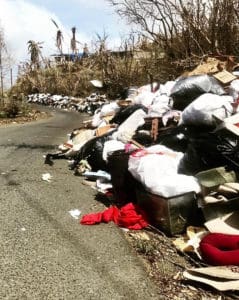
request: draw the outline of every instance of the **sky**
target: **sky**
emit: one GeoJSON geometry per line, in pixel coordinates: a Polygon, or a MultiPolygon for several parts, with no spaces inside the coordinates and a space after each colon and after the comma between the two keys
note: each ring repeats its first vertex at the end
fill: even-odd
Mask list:
{"type": "Polygon", "coordinates": [[[57,28],[50,19],[52,19],[56,22],[59,28],[63,33],[64,40],[63,47],[63,52],[70,53],[70,48],[71,28],[76,26],[76,38],[80,43],[77,44],[81,53],[84,43],[87,43],[90,49],[92,49],[92,40],[96,40],[96,33],[103,37],[104,31],[108,36],[108,48],[113,49],[120,45],[120,39],[130,32],[129,26],[115,13],[113,9],[106,0],[0,0],[0,26],[4,31],[4,35],[8,50],[14,59],[15,65],[22,61],[29,59],[27,47],[27,41],[32,40],[39,42],[43,42],[42,47],[43,56],[48,56],[52,54],[57,53],[57,49],[55,45],[55,40],[57,28]]]}

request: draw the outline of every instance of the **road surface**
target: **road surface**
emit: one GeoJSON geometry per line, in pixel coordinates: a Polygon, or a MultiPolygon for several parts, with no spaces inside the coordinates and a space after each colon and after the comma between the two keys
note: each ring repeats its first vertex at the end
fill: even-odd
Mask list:
{"type": "Polygon", "coordinates": [[[45,165],[43,155],[49,152],[55,152],[59,144],[66,140],[66,134],[81,124],[82,115],[70,112],[55,112],[52,118],[22,125],[0,126],[0,247],[1,251],[0,262],[0,299],[27,299],[32,300],[57,299],[86,299],[160,299],[155,286],[149,279],[141,262],[125,239],[122,230],[116,227],[113,223],[94,226],[86,226],[80,225],[78,220],[72,218],[68,211],[75,209],[81,210],[82,214],[104,210],[105,206],[95,199],[95,191],[81,184],[82,178],[74,176],[68,168],[67,161],[55,161],[53,166],[45,165]],[[49,172],[53,177],[51,182],[46,182],[41,179],[42,174],[49,172]]]}

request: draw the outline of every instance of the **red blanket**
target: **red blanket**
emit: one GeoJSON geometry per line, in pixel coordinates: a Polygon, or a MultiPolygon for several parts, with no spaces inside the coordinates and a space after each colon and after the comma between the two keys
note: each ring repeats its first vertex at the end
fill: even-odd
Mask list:
{"type": "Polygon", "coordinates": [[[118,226],[130,229],[138,230],[144,228],[148,226],[148,223],[145,215],[144,212],[142,212],[138,206],[132,203],[127,204],[121,208],[117,208],[116,206],[112,206],[102,212],[89,214],[88,215],[84,215],[81,220],[80,223],[84,225],[92,225],[97,224],[102,222],[107,223],[111,221],[112,221],[118,225],[118,226]]]}

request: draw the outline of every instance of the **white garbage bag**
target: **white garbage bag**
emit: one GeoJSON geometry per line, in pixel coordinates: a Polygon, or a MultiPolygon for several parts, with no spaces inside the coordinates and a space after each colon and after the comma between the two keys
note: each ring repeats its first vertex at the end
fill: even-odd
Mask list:
{"type": "Polygon", "coordinates": [[[136,104],[141,104],[145,106],[145,107],[149,107],[152,103],[155,96],[155,94],[149,91],[144,91],[140,93],[134,98],[133,103],[136,104]]]}
{"type": "Polygon", "coordinates": [[[113,152],[118,150],[122,150],[125,149],[125,144],[119,141],[115,140],[109,140],[104,143],[103,154],[103,160],[107,161],[108,159],[109,154],[113,152]]]}
{"type": "Polygon", "coordinates": [[[144,119],[147,115],[146,114],[142,109],[138,109],[132,114],[119,126],[117,131],[112,135],[113,139],[117,139],[120,140],[125,143],[127,138],[126,137],[127,134],[129,134],[133,135],[137,128],[140,126],[144,125],[145,121],[144,119]]]}
{"type": "Polygon", "coordinates": [[[167,198],[172,197],[193,191],[197,193],[200,192],[200,187],[195,177],[179,174],[177,172],[178,167],[179,163],[183,156],[183,153],[179,152],[175,152],[168,148],[164,146],[160,145],[156,145],[146,149],[140,150],[134,153],[130,156],[128,165],[129,165],[128,169],[135,179],[136,179],[144,185],[145,189],[154,194],[162,196],[167,198]]]}
{"type": "Polygon", "coordinates": [[[239,79],[235,79],[237,80],[233,80],[230,85],[228,91],[229,95],[231,95],[235,101],[236,100],[239,98],[239,79]]]}
{"type": "Polygon", "coordinates": [[[206,93],[200,96],[185,108],[182,114],[182,118],[180,123],[187,125],[195,125],[199,126],[202,125],[211,126],[215,125],[215,120],[213,116],[215,116],[221,119],[225,119],[227,117],[231,116],[233,112],[233,106],[232,108],[233,98],[227,95],[223,96],[216,95],[214,94],[206,93]]]}
{"type": "Polygon", "coordinates": [[[101,118],[109,115],[113,115],[114,114],[120,110],[120,106],[118,105],[116,101],[115,101],[113,102],[112,102],[108,104],[103,105],[102,109],[101,107],[100,116],[101,118]]]}

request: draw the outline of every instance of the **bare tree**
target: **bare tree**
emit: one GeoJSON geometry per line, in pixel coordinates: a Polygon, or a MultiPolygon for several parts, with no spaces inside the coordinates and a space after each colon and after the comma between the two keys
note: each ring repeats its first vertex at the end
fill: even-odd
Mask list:
{"type": "Polygon", "coordinates": [[[0,79],[1,97],[3,97],[4,91],[4,78],[8,75],[6,74],[10,74],[11,70],[11,62],[12,60],[8,51],[6,43],[5,44],[4,32],[3,28],[0,27],[0,79]]]}
{"type": "Polygon", "coordinates": [[[169,57],[176,58],[186,57],[194,55],[202,55],[218,51],[224,54],[234,54],[238,52],[239,48],[238,40],[239,34],[238,18],[239,14],[239,0],[157,0],[107,0],[115,9],[120,16],[124,17],[131,23],[137,25],[143,34],[149,37],[160,47],[166,52],[169,57]]]}
{"type": "Polygon", "coordinates": [[[0,34],[0,73],[1,89],[1,95],[3,98],[3,52],[5,49],[6,48],[3,35],[3,31],[1,29],[0,34]]]}

